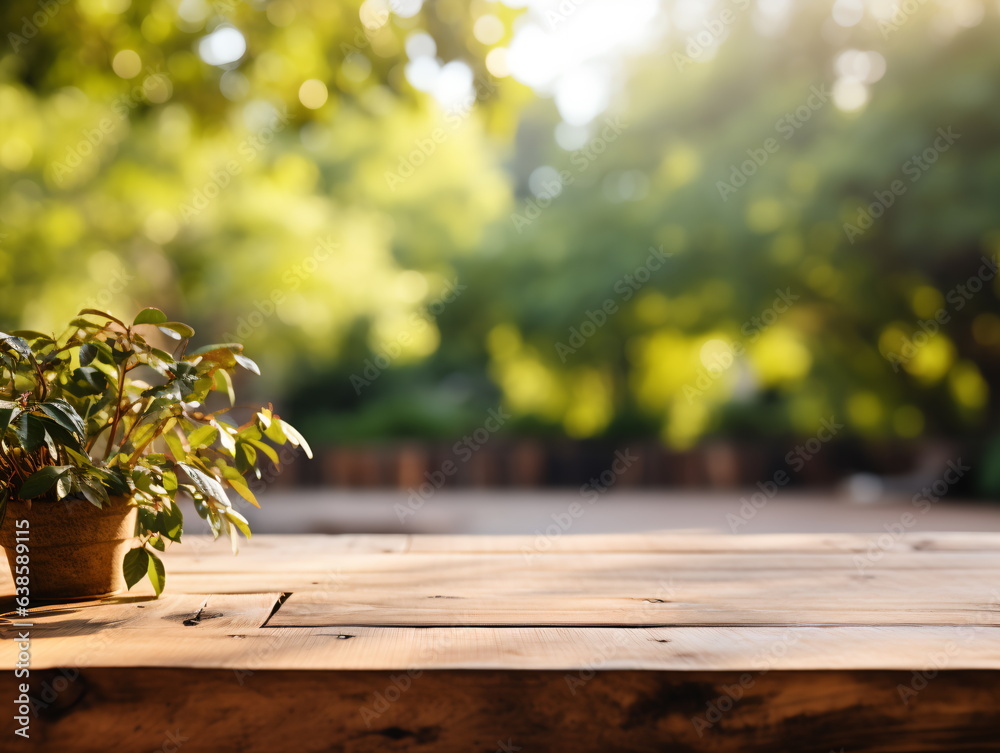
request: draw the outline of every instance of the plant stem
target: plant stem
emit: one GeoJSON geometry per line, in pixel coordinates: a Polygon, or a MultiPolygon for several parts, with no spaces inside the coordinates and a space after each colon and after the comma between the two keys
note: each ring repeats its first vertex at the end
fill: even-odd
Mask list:
{"type": "Polygon", "coordinates": [[[111,432],[109,436],[103,459],[106,461],[110,455],[114,442],[115,436],[119,422],[122,416],[122,404],[126,375],[126,370],[123,363],[119,378],[119,387],[115,410],[115,415],[111,425],[111,432]]]}

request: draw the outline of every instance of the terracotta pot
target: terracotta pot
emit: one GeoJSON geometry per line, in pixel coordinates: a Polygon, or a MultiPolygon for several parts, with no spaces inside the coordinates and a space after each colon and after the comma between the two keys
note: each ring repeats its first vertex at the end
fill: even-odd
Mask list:
{"type": "Polygon", "coordinates": [[[80,600],[111,595],[126,589],[122,567],[125,554],[132,547],[137,514],[135,506],[129,506],[127,498],[112,498],[110,505],[100,510],[85,500],[33,501],[29,507],[25,502],[10,500],[0,532],[0,544],[4,548],[12,574],[16,576],[16,535],[27,533],[30,600],[80,600]],[[28,520],[28,528],[17,527],[17,521],[28,520]]]}

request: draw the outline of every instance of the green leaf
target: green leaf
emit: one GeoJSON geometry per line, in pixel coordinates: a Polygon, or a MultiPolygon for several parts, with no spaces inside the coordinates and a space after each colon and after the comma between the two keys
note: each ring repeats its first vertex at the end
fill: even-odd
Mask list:
{"type": "Polygon", "coordinates": [[[220,431],[209,423],[193,431],[188,437],[189,444],[193,450],[212,445],[217,439],[220,431]]]}
{"type": "Polygon", "coordinates": [[[151,441],[162,428],[158,422],[151,422],[142,425],[135,430],[130,440],[130,444],[136,448],[140,447],[151,441]]]}
{"type": "Polygon", "coordinates": [[[268,457],[275,466],[280,465],[279,457],[276,451],[271,447],[263,442],[252,440],[248,440],[251,444],[268,457]]]}
{"type": "Polygon", "coordinates": [[[147,546],[152,546],[156,550],[162,552],[166,550],[166,545],[161,535],[157,534],[150,538],[147,542],[147,546]]]}
{"type": "Polygon", "coordinates": [[[263,435],[255,425],[251,424],[236,433],[237,440],[260,440],[263,435]]]}
{"type": "Polygon", "coordinates": [[[22,414],[14,425],[15,429],[15,435],[21,448],[30,453],[36,451],[45,443],[46,437],[45,427],[42,421],[37,417],[30,414],[22,414]]]}
{"type": "Polygon", "coordinates": [[[173,364],[174,360],[173,356],[169,353],[165,351],[155,348],[150,348],[150,352],[152,355],[168,364],[173,364]]]}
{"type": "Polygon", "coordinates": [[[237,468],[242,475],[256,468],[257,456],[256,450],[250,443],[241,441],[237,444],[236,451],[234,458],[237,468]]]}
{"type": "Polygon", "coordinates": [[[0,437],[1,439],[11,422],[21,413],[21,408],[14,406],[16,407],[8,407],[0,408],[0,437]]]}
{"type": "Polygon", "coordinates": [[[177,464],[186,472],[199,492],[209,498],[223,503],[229,506],[229,501],[224,488],[217,479],[198,469],[188,464],[182,463],[177,464]]]}
{"type": "Polygon", "coordinates": [[[149,557],[149,561],[146,567],[146,573],[149,577],[149,582],[153,585],[153,589],[158,597],[163,592],[163,588],[167,582],[167,572],[159,558],[148,550],[146,553],[149,557]]]}
{"type": "Polygon", "coordinates": [[[236,353],[229,345],[224,346],[215,346],[207,349],[203,348],[186,356],[187,361],[192,361],[201,359],[202,364],[206,362],[215,364],[220,367],[230,369],[236,366],[236,353]]]}
{"type": "Polygon", "coordinates": [[[75,461],[79,467],[86,469],[94,468],[91,460],[87,455],[68,447],[64,447],[64,449],[71,459],[75,461]]]}
{"type": "Polygon", "coordinates": [[[46,434],[45,443],[48,447],[52,457],[57,457],[59,448],[70,448],[77,451],[82,451],[83,449],[81,442],[77,435],[68,431],[61,425],[47,417],[37,417],[44,425],[46,434]]]}
{"type": "Polygon", "coordinates": [[[57,499],[64,499],[75,493],[79,489],[79,485],[69,472],[58,478],[56,485],[56,493],[57,499]]]}
{"type": "Polygon", "coordinates": [[[170,451],[174,458],[174,460],[179,462],[185,459],[188,453],[184,448],[181,439],[175,432],[172,431],[165,434],[164,437],[170,451]]]}
{"type": "Polygon", "coordinates": [[[141,547],[129,550],[125,556],[123,564],[123,572],[128,589],[130,589],[147,575],[149,568],[149,560],[150,556],[146,549],[141,547]]]}
{"type": "Polygon", "coordinates": [[[244,346],[239,343],[221,343],[203,346],[187,354],[188,359],[212,353],[216,351],[242,352],[244,346]]]}
{"type": "Polygon", "coordinates": [[[234,456],[236,449],[236,441],[229,432],[228,424],[216,421],[214,424],[219,430],[219,440],[221,445],[230,456],[234,456]]]}
{"type": "Polygon", "coordinates": [[[79,483],[80,491],[87,500],[96,507],[100,509],[109,504],[109,496],[105,487],[97,480],[89,476],[84,475],[79,478],[79,483]]]}
{"type": "Polygon", "coordinates": [[[255,496],[247,484],[243,481],[241,476],[237,478],[231,477],[227,477],[230,487],[245,500],[259,509],[260,505],[255,496]]]}
{"type": "Polygon", "coordinates": [[[175,381],[168,382],[170,383],[149,388],[141,393],[141,397],[155,397],[154,403],[149,407],[149,411],[156,411],[168,406],[173,405],[181,401],[181,386],[175,381]]]}
{"type": "Polygon", "coordinates": [[[143,491],[154,497],[166,490],[158,486],[156,477],[145,468],[141,466],[133,469],[131,474],[133,483],[138,490],[143,491]]]}
{"type": "Polygon", "coordinates": [[[26,479],[19,492],[20,499],[32,499],[47,493],[57,482],[72,466],[48,466],[38,471],[26,479]]]}
{"type": "Polygon", "coordinates": [[[174,472],[167,470],[162,471],[163,487],[170,493],[176,492],[178,488],[178,482],[176,474],[174,472]]]}
{"type": "Polygon", "coordinates": [[[131,494],[131,488],[125,478],[121,475],[121,471],[117,469],[111,471],[95,468],[91,472],[100,478],[102,482],[112,496],[121,497],[125,497],[131,494]]]}
{"type": "Polygon", "coordinates": [[[100,352],[97,346],[92,343],[86,343],[79,349],[79,360],[81,366],[87,366],[91,364],[100,352]]]}
{"type": "Polygon", "coordinates": [[[158,520],[156,511],[146,506],[137,506],[137,516],[138,530],[143,533],[155,532],[159,530],[158,520]]]}
{"type": "Polygon", "coordinates": [[[115,348],[111,351],[113,363],[120,365],[127,361],[131,357],[135,355],[135,351],[131,349],[123,350],[115,348]]]}
{"type": "Polygon", "coordinates": [[[214,386],[215,390],[223,393],[228,397],[230,405],[235,405],[236,398],[231,376],[226,370],[220,369],[215,372],[214,379],[214,386]]]}
{"type": "Polygon", "coordinates": [[[104,373],[91,364],[75,370],[70,376],[72,386],[68,390],[74,395],[81,397],[102,394],[108,387],[109,381],[104,373]]]}
{"type": "Polygon", "coordinates": [[[86,435],[86,428],[83,420],[72,406],[67,401],[56,399],[39,405],[40,410],[46,415],[65,429],[83,439],[86,435]]]}
{"type": "Polygon", "coordinates": [[[226,518],[238,528],[240,532],[242,532],[247,539],[251,538],[251,530],[248,521],[239,513],[234,510],[227,510],[225,513],[226,518]]]}
{"type": "Polygon", "coordinates": [[[189,339],[195,335],[195,330],[189,326],[185,324],[177,322],[163,322],[158,328],[169,336],[175,339],[189,339]]]}
{"type": "Polygon", "coordinates": [[[133,325],[141,325],[146,324],[159,325],[168,321],[168,317],[159,308],[150,307],[142,310],[135,318],[133,325]]]}
{"type": "Polygon", "coordinates": [[[28,358],[33,358],[33,353],[28,343],[24,340],[18,337],[6,333],[0,332],[0,344],[6,345],[8,350],[13,350],[23,357],[28,358]]]}
{"type": "Polygon", "coordinates": [[[264,434],[267,438],[279,445],[284,445],[289,441],[282,427],[281,421],[276,419],[272,419],[269,426],[265,429],[264,434]]]}
{"type": "Polygon", "coordinates": [[[42,340],[48,342],[54,342],[52,336],[35,330],[15,330],[10,333],[11,334],[26,340],[42,340]]]}
{"type": "Polygon", "coordinates": [[[125,323],[121,320],[106,312],[94,309],[86,308],[79,311],[79,316],[92,315],[102,317],[114,322],[124,327],[126,327],[125,323]]]}
{"type": "Polygon", "coordinates": [[[161,517],[160,533],[165,537],[172,541],[179,542],[183,531],[183,513],[179,506],[175,503],[169,503],[161,513],[161,517]]]}

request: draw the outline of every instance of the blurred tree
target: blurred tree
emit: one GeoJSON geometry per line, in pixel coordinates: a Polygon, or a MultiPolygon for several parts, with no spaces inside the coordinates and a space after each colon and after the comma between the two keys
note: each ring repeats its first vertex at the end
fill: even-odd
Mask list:
{"type": "Polygon", "coordinates": [[[878,3],[664,2],[654,19],[645,0],[620,5],[532,2],[526,12],[489,1],[343,0],[79,0],[51,3],[16,0],[0,9],[5,45],[0,54],[0,318],[5,327],[49,328],[86,303],[125,309],[157,304],[197,324],[204,339],[237,339],[270,361],[268,390],[282,389],[313,435],[333,441],[452,434],[474,424],[501,399],[516,414],[519,430],[581,437],[658,434],[670,446],[687,447],[708,433],[812,434],[823,417],[838,415],[852,433],[873,437],[984,433],[995,416],[1000,343],[996,274],[982,262],[1000,252],[1000,231],[991,211],[1000,189],[997,11],[976,1],[923,3],[912,14],[878,3]],[[649,31],[646,44],[606,42],[638,28],[649,31]],[[562,71],[552,87],[542,81],[545,70],[562,71]]]}

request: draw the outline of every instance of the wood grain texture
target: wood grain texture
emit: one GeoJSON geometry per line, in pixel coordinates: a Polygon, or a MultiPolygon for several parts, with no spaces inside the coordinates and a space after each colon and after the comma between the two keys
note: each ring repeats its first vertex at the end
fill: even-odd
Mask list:
{"type": "MultiPolygon", "coordinates": [[[[912,681],[909,672],[771,672],[746,678],[740,673],[607,671],[585,674],[496,670],[427,672],[423,673],[262,671],[247,675],[216,671],[87,669],[46,696],[30,742],[18,750],[90,753],[106,747],[120,753],[177,750],[192,753],[295,751],[301,753],[405,751],[443,753],[497,750],[644,753],[705,751],[750,753],[855,751],[873,753],[933,751],[996,751],[1000,746],[1000,688],[993,673],[943,671],[904,704],[898,690],[912,681]]],[[[58,684],[60,673],[38,673],[33,678],[33,695],[40,697],[58,684]]],[[[10,720],[4,719],[0,733],[8,740],[10,720]]]]}
{"type": "MultiPolygon", "coordinates": [[[[1000,629],[984,627],[670,627],[666,628],[496,627],[390,628],[381,627],[227,629],[207,623],[189,627],[173,620],[155,629],[140,623],[97,630],[92,624],[72,619],[63,627],[37,625],[32,631],[32,667],[39,670],[66,667],[184,667],[196,669],[264,670],[378,670],[511,669],[520,670],[643,669],[655,671],[743,671],[845,669],[1000,669],[1000,629]]],[[[12,667],[16,654],[13,639],[0,641],[0,662],[12,667]]],[[[15,629],[0,632],[1,638],[14,638],[15,629]]]]}
{"type": "MultiPolygon", "coordinates": [[[[168,592],[154,600],[145,585],[123,596],[87,603],[35,606],[31,611],[32,694],[38,713],[26,751],[249,751],[592,751],[1000,751],[1000,536],[993,534],[920,534],[880,543],[878,536],[836,535],[745,536],[660,532],[638,535],[533,537],[332,536],[254,538],[235,559],[224,546],[196,537],[167,553],[168,592]]],[[[0,624],[0,668],[14,667],[17,631],[8,613],[0,624]]],[[[13,672],[0,674],[0,691],[13,699],[13,672]]],[[[9,714],[0,725],[3,751],[11,738],[9,714]]],[[[4,572],[0,590],[10,602],[11,582],[4,572]]]]}
{"type": "MultiPolygon", "coordinates": [[[[721,533],[666,531],[655,531],[642,533],[558,535],[549,537],[509,535],[411,535],[407,552],[521,553],[524,548],[555,553],[576,552],[619,552],[746,553],[757,552],[769,554],[781,553],[866,552],[873,543],[876,547],[882,533],[774,534],[732,535],[721,533]]],[[[933,533],[906,533],[899,537],[894,548],[898,551],[978,551],[993,553],[1000,551],[1000,533],[984,532],[937,532],[933,533]]]]}
{"type": "Polygon", "coordinates": [[[344,562],[332,590],[297,590],[270,621],[271,626],[402,625],[590,625],[909,624],[1000,625],[1000,556],[990,554],[912,553],[859,568],[852,555],[682,554],[570,553],[529,557],[513,554],[423,554],[410,552],[344,562]]]}

